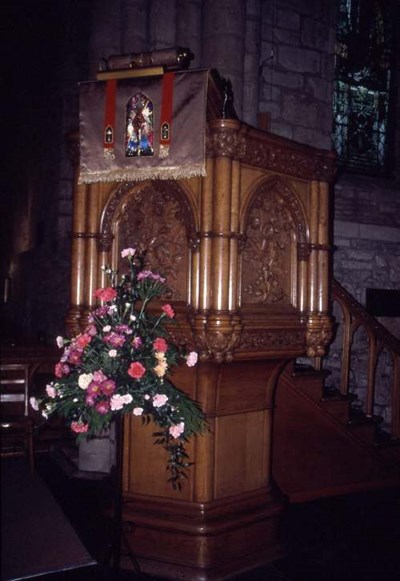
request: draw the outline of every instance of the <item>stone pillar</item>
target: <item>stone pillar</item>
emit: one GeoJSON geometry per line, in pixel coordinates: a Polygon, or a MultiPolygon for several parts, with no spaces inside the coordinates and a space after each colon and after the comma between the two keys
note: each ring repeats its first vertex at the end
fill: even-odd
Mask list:
{"type": "Polygon", "coordinates": [[[201,37],[202,23],[202,0],[177,0],[176,45],[190,48],[195,57],[191,64],[191,68],[196,68],[200,67],[202,59],[202,41],[201,37]]]}
{"type": "Polygon", "coordinates": [[[147,26],[148,16],[148,2],[145,0],[123,0],[122,13],[122,52],[125,53],[142,52],[148,50],[147,26]]]}
{"type": "Polygon", "coordinates": [[[202,64],[206,67],[217,68],[223,76],[228,77],[232,83],[234,94],[234,105],[239,117],[241,117],[243,94],[243,71],[244,63],[243,59],[244,49],[246,0],[204,0],[203,7],[203,53],[202,64]]]}
{"type": "Polygon", "coordinates": [[[89,69],[90,77],[94,79],[98,70],[102,58],[106,58],[113,54],[122,54],[122,42],[121,44],[122,34],[121,15],[122,5],[121,0],[115,0],[112,2],[104,2],[101,0],[94,0],[92,8],[92,33],[89,45],[89,69]]]}
{"type": "Polygon", "coordinates": [[[149,32],[150,50],[154,50],[172,47],[176,45],[176,0],[153,0],[150,5],[149,20],[149,32]]]}
{"type": "Polygon", "coordinates": [[[242,118],[247,123],[256,126],[259,103],[259,73],[261,53],[261,5],[260,0],[247,0],[246,11],[245,45],[244,58],[243,98],[242,118]]]}

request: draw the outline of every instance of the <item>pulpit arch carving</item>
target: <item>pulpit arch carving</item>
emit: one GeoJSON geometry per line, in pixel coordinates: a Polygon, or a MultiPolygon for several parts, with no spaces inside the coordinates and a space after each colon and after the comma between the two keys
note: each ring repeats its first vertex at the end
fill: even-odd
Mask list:
{"type": "Polygon", "coordinates": [[[176,300],[187,300],[187,293],[190,268],[190,253],[198,251],[198,240],[194,209],[189,196],[183,187],[174,180],[158,180],[157,181],[131,182],[120,184],[112,193],[103,211],[100,226],[99,247],[101,251],[111,253],[113,258],[112,262],[118,267],[120,249],[129,246],[138,246],[147,250],[147,260],[146,267],[157,271],[167,278],[171,291],[170,297],[176,300]]]}
{"type": "Polygon", "coordinates": [[[242,258],[242,299],[244,303],[295,305],[297,301],[298,277],[297,261],[304,258],[303,248],[307,246],[308,227],[304,211],[295,192],[290,185],[278,176],[266,179],[256,185],[248,198],[242,213],[241,230],[244,240],[241,248],[242,258]]]}

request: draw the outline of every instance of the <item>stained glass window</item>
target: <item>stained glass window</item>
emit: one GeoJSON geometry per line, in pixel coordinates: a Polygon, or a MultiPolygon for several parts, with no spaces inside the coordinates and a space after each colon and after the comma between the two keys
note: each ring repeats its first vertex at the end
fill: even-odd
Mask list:
{"type": "Polygon", "coordinates": [[[153,140],[153,102],[142,93],[138,93],[128,100],[126,111],[126,128],[125,153],[126,157],[146,156],[150,156],[154,155],[153,140]]]}
{"type": "Polygon", "coordinates": [[[392,27],[392,18],[386,0],[338,0],[339,8],[337,30],[334,95],[333,104],[334,120],[333,141],[338,157],[338,163],[350,169],[374,173],[386,173],[388,166],[388,149],[389,141],[388,130],[392,73],[393,40],[392,27]]]}

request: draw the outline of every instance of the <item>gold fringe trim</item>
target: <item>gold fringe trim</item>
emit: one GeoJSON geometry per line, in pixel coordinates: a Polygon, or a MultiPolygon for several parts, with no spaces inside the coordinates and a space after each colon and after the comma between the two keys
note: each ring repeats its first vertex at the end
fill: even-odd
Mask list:
{"type": "Polygon", "coordinates": [[[160,145],[159,152],[159,157],[163,159],[164,158],[168,157],[169,155],[170,146],[168,145],[160,145]]]}
{"type": "Polygon", "coordinates": [[[104,159],[107,160],[111,160],[111,161],[115,160],[115,155],[114,148],[104,148],[104,159]]]}
{"type": "Polygon", "coordinates": [[[78,184],[88,184],[102,182],[101,183],[131,181],[143,181],[148,179],[167,180],[174,179],[172,180],[186,179],[194,177],[205,177],[206,173],[205,164],[194,164],[181,167],[159,168],[144,168],[131,170],[129,169],[123,169],[93,172],[85,171],[81,171],[78,180],[78,184]]]}

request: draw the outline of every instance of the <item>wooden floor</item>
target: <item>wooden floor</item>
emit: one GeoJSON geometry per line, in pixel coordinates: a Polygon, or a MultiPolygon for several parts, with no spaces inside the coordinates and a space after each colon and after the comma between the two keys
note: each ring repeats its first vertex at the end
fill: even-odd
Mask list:
{"type": "MultiPolygon", "coordinates": [[[[400,491],[392,490],[384,492],[375,491],[363,494],[322,499],[290,506],[282,524],[287,546],[287,556],[283,559],[261,568],[230,578],[239,581],[398,581],[400,577],[400,491]]],[[[110,504],[112,493],[110,480],[106,478],[94,479],[66,470],[59,461],[59,454],[49,453],[40,455],[37,459],[37,470],[51,491],[87,550],[98,563],[102,564],[110,541],[110,524],[105,515],[105,510],[110,504]]],[[[145,575],[138,576],[131,571],[121,571],[118,576],[104,576],[104,568],[99,565],[42,577],[46,581],[60,580],[83,581],[110,579],[132,580],[141,579],[150,581],[155,579],[145,575]]]]}

